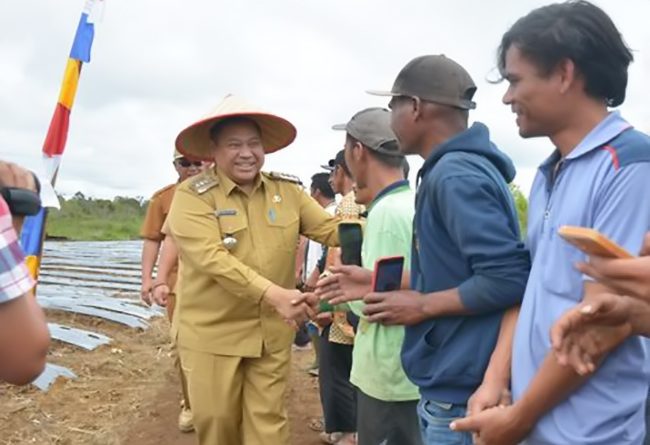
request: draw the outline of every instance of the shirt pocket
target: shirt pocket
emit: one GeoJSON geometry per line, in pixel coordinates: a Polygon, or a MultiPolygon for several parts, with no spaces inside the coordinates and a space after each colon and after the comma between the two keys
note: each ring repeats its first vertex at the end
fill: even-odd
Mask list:
{"type": "Polygon", "coordinates": [[[585,260],[585,255],[579,250],[559,237],[559,235],[554,235],[554,239],[546,255],[546,259],[542,276],[543,280],[542,286],[545,291],[553,296],[568,300],[573,303],[577,303],[582,300],[583,294],[583,279],[582,275],[576,268],[576,263],[585,260]]]}
{"type": "Polygon", "coordinates": [[[295,251],[298,245],[299,229],[299,214],[272,207],[265,212],[265,217],[268,224],[268,238],[263,240],[268,247],[274,249],[295,251]]]}

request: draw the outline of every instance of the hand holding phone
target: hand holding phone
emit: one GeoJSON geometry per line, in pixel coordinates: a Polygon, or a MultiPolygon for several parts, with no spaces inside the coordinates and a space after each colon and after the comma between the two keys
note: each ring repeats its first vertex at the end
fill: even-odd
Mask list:
{"type": "Polygon", "coordinates": [[[341,249],[341,263],[345,265],[352,265],[361,266],[362,264],[361,256],[363,237],[363,230],[360,222],[341,222],[338,227],[339,237],[341,249]]]}
{"type": "MultiPolygon", "coordinates": [[[[332,312],[334,309],[333,305],[330,304],[329,301],[320,298],[319,303],[319,312],[323,313],[324,312],[332,312]]],[[[320,276],[321,279],[326,277],[332,275],[332,274],[329,270],[325,270],[320,276]]]]}
{"type": "Polygon", "coordinates": [[[334,306],[331,305],[328,301],[324,300],[320,299],[322,300],[319,300],[319,312],[333,312],[334,310],[334,306]]]}
{"type": "Polygon", "coordinates": [[[609,258],[632,258],[635,257],[622,247],[612,241],[594,229],[567,225],[559,227],[558,233],[561,237],[588,255],[609,258]]]}
{"type": "Polygon", "coordinates": [[[381,258],[376,261],[373,276],[372,286],[373,292],[388,292],[398,290],[401,288],[404,264],[404,256],[396,256],[394,257],[387,257],[381,258]]]}

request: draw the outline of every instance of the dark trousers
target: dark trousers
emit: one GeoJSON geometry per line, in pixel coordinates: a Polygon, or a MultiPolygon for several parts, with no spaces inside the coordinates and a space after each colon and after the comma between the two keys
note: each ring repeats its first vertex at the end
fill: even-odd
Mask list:
{"type": "Polygon", "coordinates": [[[417,410],[418,401],[382,401],[369,396],[358,390],[357,394],[358,424],[358,445],[422,445],[422,439],[417,410]]]}
{"type": "Polygon", "coordinates": [[[321,402],[324,414],[325,432],[329,433],[338,432],[355,432],[357,419],[356,410],[356,389],[350,382],[350,374],[352,363],[352,346],[329,342],[329,326],[321,333],[320,341],[321,345],[319,369],[319,379],[321,402]]]}
{"type": "Polygon", "coordinates": [[[310,338],[306,323],[304,324],[299,327],[299,329],[296,333],[294,340],[294,344],[299,347],[303,347],[307,345],[310,341],[310,338]]]}

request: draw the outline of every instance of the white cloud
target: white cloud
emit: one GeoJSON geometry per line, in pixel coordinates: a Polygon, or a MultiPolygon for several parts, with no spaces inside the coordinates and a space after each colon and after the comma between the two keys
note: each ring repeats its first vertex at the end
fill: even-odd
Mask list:
{"type": "MultiPolygon", "coordinates": [[[[290,148],[268,157],[266,168],[294,173],[306,180],[343,145],[342,134],[330,130],[330,125],[343,121],[363,107],[386,104],[383,99],[365,95],[366,88],[389,88],[397,72],[410,58],[427,53],[444,53],[466,66],[480,86],[477,95],[479,107],[472,117],[489,125],[494,141],[513,158],[520,172],[516,181],[527,191],[537,164],[550,152],[545,140],[520,140],[510,111],[500,103],[503,86],[490,85],[486,80],[495,65],[495,54],[501,35],[515,20],[533,8],[548,3],[539,0],[511,1],[460,0],[454,3],[437,0],[330,0],[322,3],[296,0],[217,2],[206,0],[161,1],[157,0],[122,1],[108,0],[103,23],[98,25],[91,64],[84,66],[70,128],[69,138],[57,189],[69,195],[79,190],[93,196],[136,195],[146,196],[175,178],[170,162],[176,133],[215,105],[226,94],[232,92],[292,120],[300,133],[290,148]]],[[[58,94],[59,84],[83,1],[36,0],[27,2],[3,2],[0,6],[0,56],[4,63],[0,75],[0,156],[34,167],[39,161],[41,147],[58,94]]],[[[623,108],[625,116],[645,130],[650,130],[650,111],[645,100],[650,69],[650,29],[638,18],[650,16],[648,0],[628,0],[624,9],[616,0],[603,0],[596,2],[609,12],[636,53],[637,62],[631,67],[628,100],[623,108]]]]}

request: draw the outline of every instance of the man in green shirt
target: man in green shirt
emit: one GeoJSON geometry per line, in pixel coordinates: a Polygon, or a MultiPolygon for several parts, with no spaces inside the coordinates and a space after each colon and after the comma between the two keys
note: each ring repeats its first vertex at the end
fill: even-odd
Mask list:
{"type": "MultiPolygon", "coordinates": [[[[358,445],[418,445],[422,444],[416,408],[419,397],[418,388],[407,379],[401,364],[400,354],[405,328],[367,322],[363,315],[363,297],[371,291],[372,270],[377,259],[389,256],[404,256],[408,265],[410,261],[415,196],[404,176],[404,167],[408,165],[390,128],[390,111],[380,108],[369,108],[358,113],[347,123],[333,128],[346,131],[345,159],[355,181],[357,202],[368,207],[362,252],[363,269],[352,265],[333,269],[334,274],[319,281],[318,294],[338,307],[345,307],[360,317],[354,343],[352,368],[350,380],[358,389],[357,410],[358,445]]],[[[408,286],[408,272],[402,284],[408,286]]]]}

